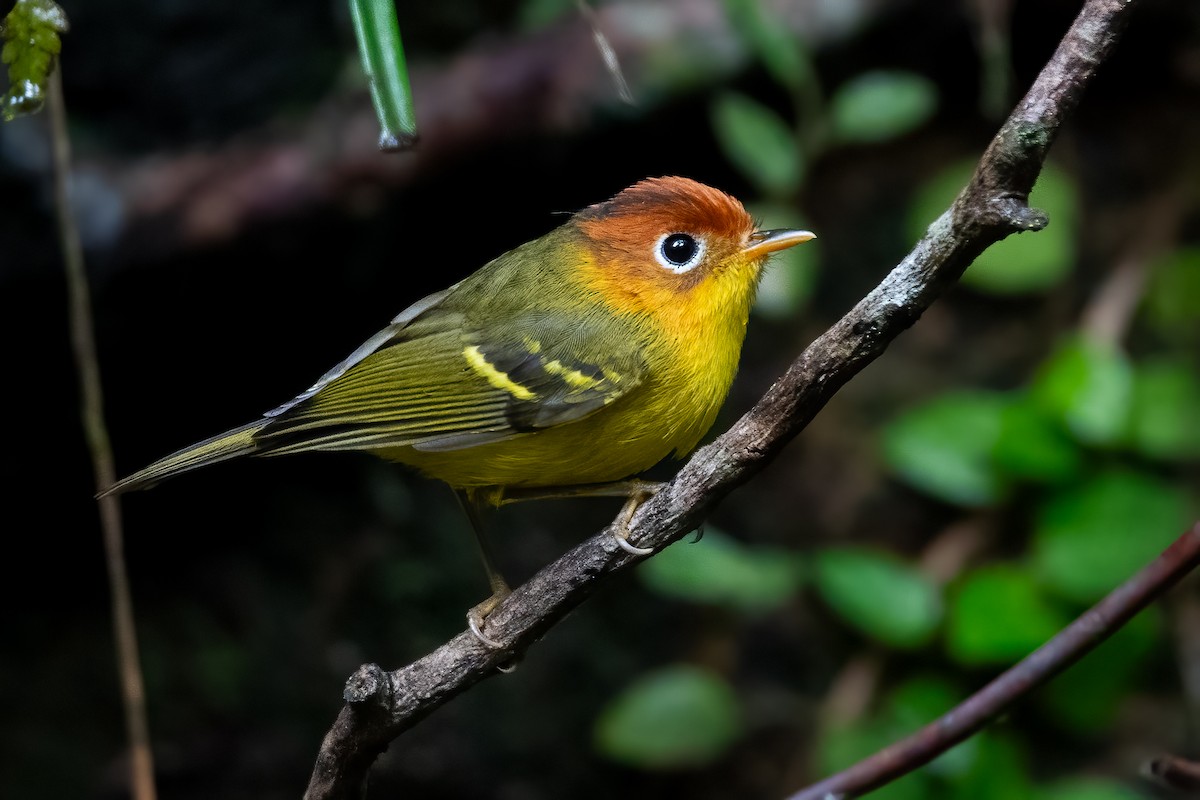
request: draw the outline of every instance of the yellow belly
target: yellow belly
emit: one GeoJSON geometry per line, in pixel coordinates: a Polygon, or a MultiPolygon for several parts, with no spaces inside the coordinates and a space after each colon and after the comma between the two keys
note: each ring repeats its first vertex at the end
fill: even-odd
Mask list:
{"type": "Polygon", "coordinates": [[[386,449],[377,453],[384,458],[405,463],[456,488],[492,486],[513,487],[553,487],[616,481],[642,472],[673,453],[687,454],[711,426],[729,386],[680,386],[678,380],[645,384],[640,389],[583,419],[537,432],[521,434],[506,440],[455,450],[425,453],[408,447],[386,449]]]}
{"type": "MultiPolygon", "coordinates": [[[[683,456],[690,452],[711,427],[736,373],[758,271],[758,262],[740,265],[748,274],[715,276],[690,289],[690,297],[681,298],[663,290],[656,297],[644,291],[616,307],[636,310],[637,302],[652,308],[641,327],[647,337],[640,347],[647,360],[647,380],[627,395],[579,420],[498,442],[442,452],[420,452],[409,447],[391,448],[376,452],[384,458],[405,463],[456,488],[493,487],[556,487],[617,481],[640,473],[672,454],[683,456]]],[[[597,290],[602,297],[617,298],[625,288],[614,282],[597,290]]],[[[616,281],[614,270],[599,270],[592,279],[602,282],[616,281]]]]}

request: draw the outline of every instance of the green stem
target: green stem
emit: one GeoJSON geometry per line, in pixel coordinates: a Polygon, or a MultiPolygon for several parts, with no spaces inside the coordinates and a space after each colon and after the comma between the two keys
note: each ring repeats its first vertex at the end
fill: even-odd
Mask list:
{"type": "Polygon", "coordinates": [[[381,150],[391,152],[410,149],[418,140],[412,94],[393,0],[350,0],[350,8],[360,54],[381,129],[379,144],[381,150]]]}

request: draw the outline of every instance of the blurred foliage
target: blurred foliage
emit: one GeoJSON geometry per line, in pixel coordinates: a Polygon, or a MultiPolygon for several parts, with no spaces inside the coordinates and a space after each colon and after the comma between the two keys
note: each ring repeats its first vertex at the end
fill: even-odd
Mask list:
{"type": "Polygon", "coordinates": [[[946,638],[947,651],[954,660],[966,665],[1014,663],[1042,645],[1070,621],[1068,613],[1045,595],[1033,574],[1021,565],[996,563],[973,570],[961,579],[950,600],[946,638]]]}
{"type": "Polygon", "coordinates": [[[944,500],[966,506],[985,506],[1002,500],[1009,488],[1005,475],[998,470],[993,454],[1000,440],[1007,404],[1005,395],[974,392],[959,392],[945,394],[897,418],[884,431],[883,442],[884,457],[895,472],[914,485],[944,500]]]}
{"type": "Polygon", "coordinates": [[[680,665],[665,668],[642,676],[609,703],[597,721],[595,733],[596,745],[606,756],[633,766],[654,769],[674,769],[704,764],[720,756],[742,730],[741,716],[735,693],[722,676],[692,666],[680,665]]]}
{"type": "Polygon", "coordinates": [[[740,93],[723,92],[714,99],[712,109],[714,131],[729,159],[766,195],[785,195],[797,189],[803,177],[803,160],[792,130],[775,112],[758,102],[740,93]]]}
{"type": "Polygon", "coordinates": [[[1124,442],[1128,447],[1148,458],[1166,461],[1192,461],[1200,459],[1200,406],[1200,377],[1193,365],[1178,357],[1151,360],[1137,366],[1134,377],[1133,394],[1124,442]]]}
{"type": "Polygon", "coordinates": [[[800,556],[780,548],[743,544],[718,530],[708,528],[700,541],[679,541],[639,567],[639,574],[647,586],[665,595],[721,606],[730,606],[749,612],[771,609],[791,599],[805,577],[800,556]]]}
{"type": "Polygon", "coordinates": [[[773,80],[798,95],[817,89],[817,76],[807,48],[803,42],[784,26],[770,16],[761,0],[724,0],[724,6],[728,17],[752,52],[763,64],[773,80]]]}
{"type": "Polygon", "coordinates": [[[1197,299],[1200,295],[1200,247],[1181,247],[1169,253],[1151,269],[1151,280],[1146,295],[1145,306],[1149,320],[1163,337],[1185,344],[1200,345],[1200,327],[1197,323],[1197,299]]]}
{"type": "Polygon", "coordinates": [[[1034,567],[1049,587],[1083,603],[1098,600],[1141,565],[1146,564],[1182,532],[1194,512],[1185,491],[1148,473],[1123,469],[1102,469],[1080,482],[1048,495],[1040,506],[1035,524],[1032,555],[1034,567]]]}
{"type": "Polygon", "coordinates": [[[874,71],[861,74],[840,87],[831,100],[832,131],[838,140],[850,144],[865,144],[881,142],[909,133],[928,121],[936,109],[937,91],[933,83],[919,74],[897,71],[874,71]]]}
{"type": "Polygon", "coordinates": [[[1038,800],[1137,800],[1146,796],[1130,788],[1112,781],[1094,778],[1077,778],[1056,782],[1042,788],[1030,796],[1038,800]]]}
{"type": "Polygon", "coordinates": [[[556,21],[568,12],[577,8],[579,0],[524,0],[519,6],[517,19],[519,27],[526,30],[533,30],[542,28],[556,21]]]}
{"type": "MultiPolygon", "coordinates": [[[[1049,216],[1050,224],[1042,231],[1013,234],[991,246],[970,265],[962,277],[962,284],[986,293],[1005,295],[1045,291],[1060,283],[1070,273],[1075,260],[1078,211],[1077,193],[1072,179],[1051,161],[1045,164],[1029,197],[1030,206],[1044,210],[1049,216]]],[[[908,235],[914,243],[923,236],[927,226],[952,204],[957,195],[968,184],[976,165],[975,157],[948,166],[928,180],[917,192],[909,208],[908,219],[908,235]]]]}
{"type": "Polygon", "coordinates": [[[943,609],[939,590],[923,575],[899,560],[882,554],[859,550],[830,548],[818,553],[815,560],[815,580],[818,591],[823,600],[848,622],[876,640],[897,648],[915,648],[927,643],[940,623],[943,609]]]}
{"type": "MultiPolygon", "coordinates": [[[[949,800],[1007,799],[1029,796],[1032,782],[1021,746],[1007,733],[985,731],[947,751],[924,768],[874,792],[869,796],[886,800],[927,800],[934,798],[949,800]]],[[[828,738],[821,743],[819,755],[822,772],[831,772],[845,768],[922,727],[929,721],[948,711],[964,698],[958,689],[939,676],[922,675],[902,682],[889,692],[879,711],[868,720],[833,727],[828,738]]]]}
{"type": "Polygon", "coordinates": [[[47,81],[61,48],[60,34],[66,32],[69,26],[65,12],[52,0],[17,0],[11,11],[0,22],[0,39],[3,43],[0,53],[0,61],[7,65],[9,89],[1,98],[3,120],[11,121],[20,115],[39,111],[45,101],[47,81]]]}
{"type": "Polygon", "coordinates": [[[1043,364],[1031,385],[1032,399],[1050,419],[1063,427],[1083,444],[1102,445],[1114,444],[1125,428],[1129,412],[1132,380],[1131,368],[1127,358],[1114,344],[1077,337],[1062,343],[1043,364]]]}
{"type": "Polygon", "coordinates": [[[1086,658],[1069,668],[1040,692],[1040,701],[1055,724],[1085,738],[1093,738],[1116,724],[1124,703],[1151,655],[1166,633],[1160,608],[1151,608],[1132,620],[1086,658]]]}

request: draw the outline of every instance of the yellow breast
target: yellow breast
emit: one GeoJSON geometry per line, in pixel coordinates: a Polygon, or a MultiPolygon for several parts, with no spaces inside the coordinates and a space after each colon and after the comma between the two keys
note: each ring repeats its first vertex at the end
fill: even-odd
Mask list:
{"type": "Polygon", "coordinates": [[[605,299],[615,314],[635,315],[648,375],[635,390],[580,420],[499,441],[457,450],[424,453],[405,446],[378,453],[387,458],[406,463],[457,488],[492,486],[511,487],[547,487],[618,481],[645,470],[672,454],[683,456],[694,448],[713,423],[735,376],[757,275],[757,264],[745,267],[754,270],[754,276],[711,275],[690,289],[685,298],[666,287],[632,286],[589,262],[578,274],[581,290],[605,299]]]}

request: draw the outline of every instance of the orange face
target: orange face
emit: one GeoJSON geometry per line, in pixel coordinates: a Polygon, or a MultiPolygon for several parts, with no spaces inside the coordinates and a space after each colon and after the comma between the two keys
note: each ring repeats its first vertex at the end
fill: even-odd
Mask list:
{"type": "Polygon", "coordinates": [[[813,238],[808,231],[757,231],[753,220],[738,200],[720,191],[684,177],[663,177],[643,180],[607,201],[580,211],[573,220],[590,242],[597,272],[591,276],[610,303],[630,311],[665,313],[671,306],[689,302],[707,304],[719,297],[752,296],[763,264],[770,253],[813,238]]]}

